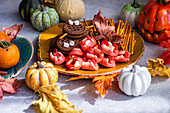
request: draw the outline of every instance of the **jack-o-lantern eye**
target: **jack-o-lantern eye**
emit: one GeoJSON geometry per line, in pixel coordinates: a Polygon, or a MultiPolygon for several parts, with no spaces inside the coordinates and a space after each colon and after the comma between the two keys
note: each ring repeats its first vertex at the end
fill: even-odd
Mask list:
{"type": "Polygon", "coordinates": [[[145,11],[143,11],[142,14],[145,15],[145,11]]]}
{"type": "Polygon", "coordinates": [[[158,18],[153,19],[157,22],[158,22],[158,18]]]}
{"type": "Polygon", "coordinates": [[[148,25],[149,23],[149,18],[147,21],[148,25]]]}

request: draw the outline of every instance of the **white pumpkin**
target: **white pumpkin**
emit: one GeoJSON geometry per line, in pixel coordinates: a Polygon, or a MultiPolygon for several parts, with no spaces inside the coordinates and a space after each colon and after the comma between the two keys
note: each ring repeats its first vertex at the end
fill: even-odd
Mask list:
{"type": "Polygon", "coordinates": [[[58,0],[55,2],[55,6],[54,7],[59,15],[60,19],[61,20],[67,22],[69,20],[79,20],[84,16],[85,10],[85,6],[83,1],[81,0],[58,0]]]}
{"type": "Polygon", "coordinates": [[[133,66],[129,66],[121,70],[119,77],[119,86],[120,90],[124,92],[125,94],[130,95],[137,96],[145,94],[147,90],[150,85],[151,81],[151,76],[147,68],[145,67],[140,67],[139,65],[135,65],[133,66]]]}

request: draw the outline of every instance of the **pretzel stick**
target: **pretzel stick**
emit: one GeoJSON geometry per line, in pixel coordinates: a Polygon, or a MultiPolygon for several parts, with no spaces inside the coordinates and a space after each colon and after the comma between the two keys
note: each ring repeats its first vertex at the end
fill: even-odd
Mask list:
{"type": "Polygon", "coordinates": [[[127,38],[126,45],[126,49],[124,50],[128,51],[129,40],[131,35],[131,32],[129,30],[129,34],[127,38]]]}
{"type": "Polygon", "coordinates": [[[100,41],[98,39],[98,45],[100,45],[100,41]]]}
{"type": "Polygon", "coordinates": [[[134,46],[136,42],[135,38],[134,40],[135,32],[133,32],[132,43],[132,47],[131,51],[132,55],[134,51],[134,46]]]}
{"type": "Polygon", "coordinates": [[[119,36],[119,31],[120,23],[121,22],[117,21],[118,25],[117,29],[117,33],[119,36]]]}
{"type": "Polygon", "coordinates": [[[86,26],[87,30],[88,29],[95,27],[92,25],[90,26],[86,26]]]}
{"type": "Polygon", "coordinates": [[[127,22],[128,21],[126,21],[121,31],[120,35],[124,35],[121,33],[124,33],[127,22]]]}
{"type": "Polygon", "coordinates": [[[129,41],[129,50],[127,50],[131,53],[132,44],[133,34],[132,32],[132,35],[129,41]]]}
{"type": "Polygon", "coordinates": [[[129,23],[126,28],[126,29],[125,33],[123,37],[124,37],[123,44],[124,47],[126,39],[126,38],[128,35],[128,31],[129,23]]]}
{"type": "Polygon", "coordinates": [[[124,24],[124,23],[121,19],[120,22],[121,20],[121,25],[119,31],[119,35],[121,35],[122,28],[124,24]]]}
{"type": "Polygon", "coordinates": [[[63,35],[59,37],[61,39],[65,37],[68,33],[67,33],[63,34],[63,35]]]}
{"type": "Polygon", "coordinates": [[[94,21],[92,21],[93,26],[93,30],[96,37],[97,36],[97,32],[96,27],[94,23],[94,21]]]}
{"type": "Polygon", "coordinates": [[[88,24],[85,18],[83,18],[85,25],[88,26],[88,24]]]}

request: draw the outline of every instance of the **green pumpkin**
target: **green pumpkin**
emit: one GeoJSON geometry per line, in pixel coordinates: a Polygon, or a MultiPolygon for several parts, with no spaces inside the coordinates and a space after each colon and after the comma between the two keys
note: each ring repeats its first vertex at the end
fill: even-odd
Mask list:
{"type": "Polygon", "coordinates": [[[33,11],[38,8],[41,6],[39,5],[43,5],[42,4],[41,0],[22,0],[19,6],[19,13],[22,18],[27,21],[30,21],[30,17],[33,11]]]}
{"type": "Polygon", "coordinates": [[[120,19],[124,21],[127,21],[133,28],[137,27],[138,19],[138,17],[140,13],[144,6],[143,4],[139,3],[138,4],[138,0],[134,0],[134,1],[130,3],[125,5],[122,9],[120,15],[120,19]]]}
{"type": "Polygon", "coordinates": [[[54,8],[50,8],[46,6],[45,8],[42,4],[42,7],[38,9],[37,9],[32,13],[31,18],[31,22],[33,27],[39,31],[42,31],[49,27],[58,23],[59,23],[59,18],[58,14],[54,8]]]}

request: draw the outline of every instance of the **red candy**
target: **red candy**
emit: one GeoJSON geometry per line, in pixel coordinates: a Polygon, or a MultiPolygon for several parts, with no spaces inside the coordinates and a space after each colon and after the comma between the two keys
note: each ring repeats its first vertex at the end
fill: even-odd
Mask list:
{"type": "Polygon", "coordinates": [[[59,53],[57,49],[54,49],[52,54],[52,52],[50,52],[50,60],[54,62],[54,64],[61,64],[65,61],[65,57],[60,51],[59,53]]]}
{"type": "Polygon", "coordinates": [[[115,67],[116,65],[115,60],[113,56],[107,56],[109,57],[105,57],[100,63],[102,65],[106,67],[115,67]]]}
{"type": "Polygon", "coordinates": [[[84,39],[80,41],[80,45],[82,50],[85,51],[89,49],[87,48],[94,47],[92,46],[96,45],[96,40],[94,38],[87,35],[88,36],[84,39]]]}
{"type": "Polygon", "coordinates": [[[125,62],[129,60],[130,54],[128,51],[121,50],[118,52],[118,56],[115,57],[115,61],[118,62],[125,62]]]}
{"type": "Polygon", "coordinates": [[[97,47],[99,46],[94,46],[96,47],[90,48],[88,49],[86,54],[86,58],[89,59],[94,59],[96,63],[98,63],[102,61],[104,57],[104,53],[97,47]]]}
{"type": "Polygon", "coordinates": [[[107,41],[107,39],[106,39],[101,43],[100,48],[103,52],[104,53],[110,56],[117,56],[118,54],[118,46],[116,44],[112,44],[112,43],[107,41]]]}
{"type": "Polygon", "coordinates": [[[70,69],[71,70],[79,70],[81,67],[83,62],[82,58],[72,55],[73,56],[67,56],[66,59],[66,67],[70,69]]]}
{"type": "Polygon", "coordinates": [[[81,68],[81,69],[90,70],[98,70],[99,68],[98,62],[97,64],[93,59],[91,60],[83,61],[81,68]]]}

